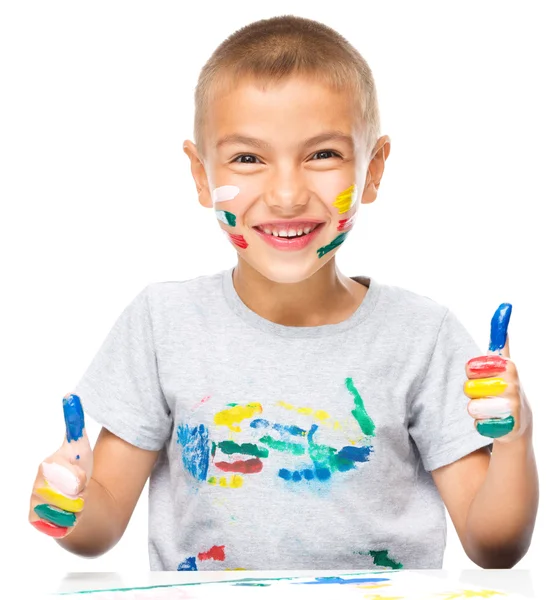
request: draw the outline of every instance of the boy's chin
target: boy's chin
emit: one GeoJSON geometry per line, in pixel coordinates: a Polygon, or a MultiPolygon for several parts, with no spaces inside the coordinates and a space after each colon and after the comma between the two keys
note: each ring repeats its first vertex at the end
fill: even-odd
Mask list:
{"type": "Polygon", "coordinates": [[[316,259],[311,263],[305,261],[289,263],[284,263],[280,261],[274,265],[271,261],[265,264],[260,264],[259,261],[251,261],[251,266],[261,274],[265,278],[272,282],[280,284],[298,284],[308,279],[323,267],[324,267],[327,261],[316,259]]]}

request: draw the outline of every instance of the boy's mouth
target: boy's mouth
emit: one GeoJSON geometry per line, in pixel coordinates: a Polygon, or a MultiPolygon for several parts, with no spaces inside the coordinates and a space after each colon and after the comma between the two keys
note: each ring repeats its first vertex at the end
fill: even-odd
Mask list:
{"type": "Polygon", "coordinates": [[[262,223],[253,228],[260,232],[260,233],[278,238],[283,238],[287,239],[300,238],[308,235],[322,226],[325,222],[307,221],[291,221],[289,222],[276,222],[262,223]]]}

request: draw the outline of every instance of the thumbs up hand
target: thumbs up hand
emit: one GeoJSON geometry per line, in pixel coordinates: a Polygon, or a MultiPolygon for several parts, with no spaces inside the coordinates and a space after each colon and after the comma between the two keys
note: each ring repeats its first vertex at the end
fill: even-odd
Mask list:
{"type": "Polygon", "coordinates": [[[52,537],[61,538],[67,535],[77,523],[84,505],[84,494],[93,470],[93,453],[85,429],[84,414],[80,399],[77,395],[69,394],[63,398],[63,409],[66,426],[66,435],[61,447],[40,465],[34,485],[30,502],[29,521],[36,529],[52,537]]]}
{"type": "Polygon", "coordinates": [[[509,349],[509,340],[507,332],[512,309],[511,304],[504,303],[499,306],[492,319],[490,341],[488,355],[472,358],[466,365],[467,380],[464,386],[464,392],[471,400],[468,405],[468,412],[475,420],[475,426],[481,435],[497,439],[501,442],[513,441],[522,435],[532,422],[532,414],[526,397],[520,382],[516,366],[510,358],[509,349]]]}

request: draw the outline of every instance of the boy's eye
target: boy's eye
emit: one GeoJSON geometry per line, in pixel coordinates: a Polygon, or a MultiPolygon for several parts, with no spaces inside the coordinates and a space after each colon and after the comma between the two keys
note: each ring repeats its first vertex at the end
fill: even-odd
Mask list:
{"type": "Polygon", "coordinates": [[[318,152],[316,152],[313,156],[312,158],[318,157],[316,158],[320,159],[328,159],[334,157],[339,157],[341,156],[337,153],[331,150],[323,150],[318,152]]]}
{"type": "Polygon", "coordinates": [[[234,158],[233,161],[234,162],[245,164],[254,164],[258,162],[259,162],[256,156],[249,154],[243,154],[245,155],[240,155],[234,158]]]}

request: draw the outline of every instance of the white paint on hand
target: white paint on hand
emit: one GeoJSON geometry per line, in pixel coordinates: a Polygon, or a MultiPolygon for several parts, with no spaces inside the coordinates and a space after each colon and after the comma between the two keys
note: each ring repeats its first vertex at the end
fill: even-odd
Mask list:
{"type": "Polygon", "coordinates": [[[477,419],[481,419],[504,418],[510,416],[512,413],[510,401],[506,398],[500,397],[488,397],[483,399],[471,401],[469,405],[469,412],[471,416],[477,419]]]}
{"type": "Polygon", "coordinates": [[[50,463],[42,462],[42,472],[50,487],[66,496],[70,498],[76,498],[79,485],[79,481],[70,470],[56,463],[50,463]]]}

